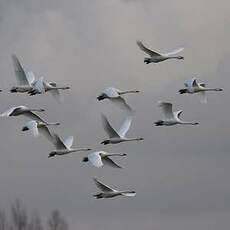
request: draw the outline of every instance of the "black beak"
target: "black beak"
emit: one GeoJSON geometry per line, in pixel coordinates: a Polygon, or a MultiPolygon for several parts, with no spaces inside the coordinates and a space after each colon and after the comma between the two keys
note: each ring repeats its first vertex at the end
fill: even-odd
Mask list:
{"type": "Polygon", "coordinates": [[[30,129],[26,126],[25,125],[22,129],[22,131],[28,131],[30,129]]]}

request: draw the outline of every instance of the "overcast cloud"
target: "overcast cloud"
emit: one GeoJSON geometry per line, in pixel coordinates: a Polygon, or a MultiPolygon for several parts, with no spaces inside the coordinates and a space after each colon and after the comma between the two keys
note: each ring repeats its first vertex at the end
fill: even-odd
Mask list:
{"type": "Polygon", "coordinates": [[[114,152],[125,152],[129,157],[117,161],[126,168],[119,170],[109,168],[95,169],[81,162],[85,153],[77,153],[62,158],[48,159],[48,154],[53,148],[45,138],[34,139],[29,133],[21,133],[20,131],[26,120],[19,118],[1,119],[0,142],[1,149],[0,162],[0,207],[7,208],[16,197],[21,198],[30,210],[37,209],[46,216],[52,208],[59,208],[71,224],[71,229],[100,230],[130,229],[163,230],[192,230],[196,229],[209,230],[228,230],[230,225],[230,166],[229,142],[230,54],[230,5],[229,1],[199,0],[190,1],[178,0],[171,1],[163,0],[93,0],[51,0],[47,1],[23,0],[0,0],[0,61],[1,77],[0,88],[5,89],[1,94],[1,112],[12,106],[23,104],[47,109],[44,117],[51,121],[60,121],[62,125],[55,130],[63,137],[74,134],[75,140],[73,145],[114,152]],[[97,102],[96,97],[106,86],[112,86],[122,89],[139,89],[141,94],[127,96],[127,101],[135,110],[135,117],[129,133],[130,137],[144,137],[144,141],[103,147],[98,143],[106,137],[101,125],[100,112],[106,113],[114,126],[118,127],[124,118],[124,114],[107,101],[97,102]],[[34,72],[36,76],[43,76],[48,80],[71,86],[71,91],[64,91],[64,103],[60,105],[48,94],[31,97],[6,92],[16,83],[11,58],[12,52],[17,55],[25,68],[34,72]],[[157,100],[170,100],[175,103],[175,109],[184,109],[183,119],[199,121],[200,125],[195,127],[154,127],[153,122],[162,116],[157,105],[157,100]],[[139,38],[148,46],[160,51],[167,51],[184,45],[184,61],[168,61],[155,65],[145,65],[143,61],[145,54],[139,50],[135,43],[139,38]],[[195,76],[210,86],[224,87],[223,93],[209,93],[207,105],[200,104],[198,96],[180,95],[176,92],[182,87],[185,80],[195,76]],[[91,178],[95,176],[114,187],[137,190],[137,197],[128,199],[95,200],[92,196],[97,190],[91,178]]]}

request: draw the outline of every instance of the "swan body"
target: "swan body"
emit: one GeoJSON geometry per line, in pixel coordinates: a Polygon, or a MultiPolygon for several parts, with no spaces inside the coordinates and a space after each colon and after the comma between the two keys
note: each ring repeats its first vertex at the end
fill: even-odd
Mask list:
{"type": "Polygon", "coordinates": [[[26,106],[20,105],[22,106],[13,107],[7,110],[1,114],[0,113],[0,117],[5,117],[18,116],[22,115],[30,119],[35,120],[39,122],[43,123],[47,125],[52,124],[61,124],[59,123],[50,123],[46,121],[38,115],[33,112],[43,112],[46,110],[42,109],[33,109],[29,108],[26,106]]]}
{"type": "Polygon", "coordinates": [[[196,122],[192,122],[182,121],[180,118],[181,115],[183,111],[181,110],[174,112],[172,110],[172,103],[168,102],[159,102],[159,105],[162,109],[163,113],[165,117],[165,119],[163,120],[159,120],[155,122],[155,125],[158,126],[171,126],[179,124],[184,125],[196,125],[200,123],[196,122]]]}
{"type": "Polygon", "coordinates": [[[60,91],[59,93],[60,88],[61,90],[70,89],[70,87],[64,86],[63,87],[57,86],[57,84],[52,82],[48,82],[44,81],[44,78],[42,77],[36,80],[34,75],[33,72],[25,72],[23,67],[19,61],[16,55],[12,55],[12,57],[14,69],[15,74],[18,85],[11,88],[10,92],[15,93],[28,93],[31,97],[31,95],[42,94],[46,92],[50,91],[55,98],[59,97],[60,91]]]}
{"type": "Polygon", "coordinates": [[[170,59],[179,59],[183,60],[185,58],[181,56],[176,55],[184,49],[182,48],[180,48],[176,50],[165,54],[153,51],[144,46],[142,42],[141,41],[137,41],[137,44],[141,50],[148,54],[150,57],[151,58],[146,58],[144,59],[144,63],[148,64],[151,63],[156,63],[164,61],[170,59]]]}
{"type": "Polygon", "coordinates": [[[96,98],[100,101],[105,99],[109,99],[112,102],[118,106],[122,109],[125,109],[129,111],[130,112],[132,111],[131,107],[127,104],[125,100],[122,96],[123,95],[131,93],[139,93],[139,91],[138,90],[134,90],[122,91],[113,87],[108,87],[110,88],[107,88],[96,98]]]}
{"type": "Polygon", "coordinates": [[[142,138],[129,138],[125,137],[125,136],[129,129],[131,125],[132,121],[132,116],[127,116],[127,117],[121,127],[119,131],[118,132],[114,129],[112,127],[105,116],[105,115],[102,114],[102,121],[104,130],[106,131],[109,137],[109,139],[107,139],[101,142],[101,144],[107,145],[108,144],[117,144],[122,142],[135,141],[139,141],[144,139],[142,138]]]}
{"type": "Polygon", "coordinates": [[[88,162],[88,161],[94,166],[100,168],[104,166],[105,165],[107,165],[114,168],[122,168],[122,167],[115,163],[110,157],[111,156],[125,156],[128,154],[120,153],[108,153],[104,151],[97,151],[99,152],[94,152],[89,154],[88,156],[83,158],[83,162],[88,162]]]}
{"type": "Polygon", "coordinates": [[[223,89],[221,88],[210,88],[206,87],[204,83],[198,83],[196,78],[192,78],[192,79],[185,82],[184,84],[186,88],[178,90],[180,94],[184,94],[186,93],[191,94],[200,93],[201,99],[200,101],[203,103],[207,103],[207,99],[206,94],[207,91],[223,91],[223,89]]]}
{"type": "Polygon", "coordinates": [[[102,192],[98,194],[94,195],[94,197],[98,199],[103,198],[111,198],[119,196],[133,197],[137,194],[136,193],[135,191],[119,191],[112,188],[107,185],[104,184],[97,179],[95,178],[93,178],[94,181],[96,185],[102,192]]]}

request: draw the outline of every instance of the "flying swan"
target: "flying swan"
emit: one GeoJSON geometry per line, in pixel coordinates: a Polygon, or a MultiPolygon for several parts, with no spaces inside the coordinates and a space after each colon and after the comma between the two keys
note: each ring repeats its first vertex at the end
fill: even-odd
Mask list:
{"type": "Polygon", "coordinates": [[[109,139],[107,139],[101,142],[101,144],[107,145],[108,144],[115,144],[123,142],[134,141],[139,141],[144,139],[142,138],[129,138],[125,137],[125,136],[129,129],[132,122],[132,116],[127,116],[127,117],[121,127],[119,131],[118,132],[114,129],[112,127],[108,121],[105,115],[102,114],[101,116],[102,118],[102,122],[104,130],[106,131],[109,137],[109,139]]]}
{"type": "Polygon", "coordinates": [[[133,112],[132,111],[131,107],[127,104],[125,100],[122,96],[123,95],[131,93],[138,93],[141,91],[135,90],[122,91],[113,87],[108,87],[110,88],[107,88],[96,98],[100,101],[105,99],[109,99],[112,102],[118,106],[122,109],[125,109],[129,111],[129,112],[133,112]]]}
{"type": "Polygon", "coordinates": [[[21,105],[22,106],[13,107],[7,110],[1,114],[0,113],[0,117],[5,117],[18,116],[22,115],[33,120],[35,120],[46,124],[47,125],[60,125],[60,123],[50,123],[41,118],[40,116],[34,113],[34,111],[39,112],[43,112],[46,110],[42,109],[31,109],[25,106],[21,105]]]}
{"type": "Polygon", "coordinates": [[[164,61],[168,59],[182,59],[183,61],[184,57],[182,56],[175,55],[177,54],[183,50],[185,48],[179,48],[176,50],[168,53],[162,54],[164,53],[159,53],[151,50],[144,46],[142,42],[140,41],[138,41],[136,42],[140,49],[149,55],[150,55],[150,58],[146,58],[144,59],[144,63],[148,64],[154,62],[152,63],[156,63],[164,61]]]}
{"type": "Polygon", "coordinates": [[[118,196],[134,197],[136,194],[136,192],[134,191],[119,191],[112,188],[104,184],[97,179],[95,178],[93,178],[94,181],[96,185],[102,192],[98,194],[94,195],[92,195],[98,199],[103,198],[112,198],[118,196]]]}
{"type": "Polygon", "coordinates": [[[88,162],[88,161],[94,166],[98,168],[100,168],[104,166],[105,165],[115,168],[122,168],[122,167],[115,163],[110,157],[111,156],[127,156],[127,154],[123,153],[108,153],[104,151],[97,151],[99,152],[94,152],[89,154],[88,156],[83,158],[83,162],[88,162]]]}
{"type": "Polygon", "coordinates": [[[57,83],[50,82],[46,82],[43,77],[40,77],[37,81],[34,76],[33,72],[25,72],[24,69],[16,55],[13,54],[12,57],[15,75],[18,85],[11,88],[10,92],[15,93],[27,93],[30,95],[42,94],[48,91],[50,91],[54,98],[59,100],[60,102],[60,94],[59,90],[62,89],[62,90],[69,89],[71,88],[66,86],[61,87],[56,84],[57,83]]]}
{"type": "Polygon", "coordinates": [[[172,103],[168,102],[159,102],[159,105],[162,109],[162,111],[165,117],[165,120],[159,120],[155,122],[155,125],[158,126],[172,126],[177,124],[186,125],[196,125],[200,123],[196,122],[190,122],[182,121],[180,118],[181,115],[183,111],[181,110],[174,112],[172,110],[172,103]]]}
{"type": "Polygon", "coordinates": [[[186,88],[182,89],[179,90],[179,93],[182,94],[188,93],[189,94],[199,93],[201,97],[200,98],[200,102],[203,103],[207,103],[207,98],[206,91],[223,91],[223,89],[219,88],[207,88],[204,83],[198,83],[196,78],[192,78],[192,79],[185,82],[184,84],[186,88]]]}
{"type": "Polygon", "coordinates": [[[47,125],[41,122],[33,121],[29,121],[22,129],[22,131],[25,131],[30,130],[33,134],[34,136],[38,136],[39,134],[40,133],[44,135],[54,146],[55,148],[56,149],[49,154],[49,158],[58,155],[58,156],[65,155],[75,152],[82,151],[88,151],[92,149],[86,148],[78,148],[80,149],[71,148],[74,140],[73,136],[70,136],[63,141],[60,138],[56,133],[51,133],[48,128],[47,125]]]}

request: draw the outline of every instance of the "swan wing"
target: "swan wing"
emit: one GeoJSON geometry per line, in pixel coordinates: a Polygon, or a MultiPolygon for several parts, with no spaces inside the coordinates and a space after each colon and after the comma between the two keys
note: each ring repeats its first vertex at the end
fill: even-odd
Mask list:
{"type": "Polygon", "coordinates": [[[107,88],[102,92],[108,96],[108,97],[113,98],[119,97],[119,92],[121,91],[113,87],[108,87],[110,88],[107,88]]]}
{"type": "Polygon", "coordinates": [[[27,79],[26,74],[16,55],[14,54],[13,53],[12,57],[14,69],[16,79],[18,84],[21,85],[29,85],[29,83],[27,79]]]}
{"type": "Polygon", "coordinates": [[[45,89],[43,80],[45,79],[42,77],[37,80],[32,84],[33,88],[33,90],[34,90],[38,93],[40,94],[45,93],[45,89]]]}
{"type": "Polygon", "coordinates": [[[200,97],[200,102],[206,104],[207,102],[207,95],[205,91],[201,91],[198,93],[200,97]]]}
{"type": "Polygon", "coordinates": [[[174,118],[172,108],[172,103],[168,102],[159,102],[159,105],[162,109],[162,111],[166,119],[170,119],[174,118]]]}
{"type": "Polygon", "coordinates": [[[94,166],[99,168],[103,166],[103,163],[100,155],[99,152],[93,152],[95,153],[90,153],[88,156],[88,158],[91,164],[94,166]]]}
{"type": "Polygon", "coordinates": [[[50,92],[54,99],[59,103],[63,102],[63,97],[61,95],[59,90],[57,89],[54,89],[50,90],[50,92]]]}
{"type": "Polygon", "coordinates": [[[102,158],[102,162],[106,165],[110,166],[114,168],[122,168],[122,167],[115,163],[112,159],[107,156],[106,156],[102,158]]]}
{"type": "Polygon", "coordinates": [[[192,78],[192,79],[186,81],[184,85],[190,90],[193,90],[193,87],[198,87],[198,84],[196,78],[192,78]]]}
{"type": "Polygon", "coordinates": [[[0,115],[2,117],[8,117],[14,110],[18,108],[19,107],[13,107],[9,109],[8,109],[0,115]]]}
{"type": "Polygon", "coordinates": [[[140,49],[152,57],[153,56],[161,56],[161,54],[151,50],[144,46],[142,42],[140,41],[138,41],[136,42],[140,49]]]}
{"type": "Polygon", "coordinates": [[[30,86],[35,82],[35,76],[33,72],[31,71],[29,72],[27,72],[26,75],[27,80],[30,86]]]}
{"type": "Polygon", "coordinates": [[[133,111],[131,107],[126,103],[125,99],[120,96],[116,98],[112,98],[110,99],[112,103],[113,103],[121,109],[127,111],[128,113],[132,113],[133,111]]]}
{"type": "Polygon", "coordinates": [[[114,192],[117,191],[113,189],[99,181],[98,179],[94,178],[93,179],[96,185],[101,191],[106,192],[114,192]]]}
{"type": "Polygon", "coordinates": [[[53,135],[50,131],[48,127],[44,124],[43,125],[39,125],[38,128],[39,133],[43,135],[44,137],[48,139],[48,141],[49,141],[55,145],[56,148],[55,142],[56,144],[54,137],[53,139],[53,135]]]}
{"type": "Polygon", "coordinates": [[[108,121],[105,115],[103,114],[101,114],[102,122],[104,130],[106,131],[110,138],[119,137],[120,137],[118,133],[114,130],[108,121]]]}
{"type": "Polygon", "coordinates": [[[180,120],[180,117],[183,112],[184,111],[181,110],[173,112],[174,116],[174,117],[176,120],[180,120]]]}
{"type": "Polygon", "coordinates": [[[129,129],[131,125],[132,121],[132,116],[127,116],[127,117],[123,123],[119,131],[119,133],[118,131],[120,137],[125,137],[125,136],[129,129]]]}
{"type": "Polygon", "coordinates": [[[26,125],[33,135],[36,137],[39,135],[38,126],[36,121],[34,120],[30,120],[32,121],[29,121],[26,125]]]}
{"type": "Polygon", "coordinates": [[[61,150],[66,149],[66,147],[62,140],[60,138],[56,133],[53,133],[53,144],[55,145],[56,149],[61,150]]]}
{"type": "Polygon", "coordinates": [[[63,142],[66,147],[66,148],[70,149],[73,144],[74,138],[73,136],[70,136],[63,141],[63,142]]]}
{"type": "Polygon", "coordinates": [[[175,55],[181,52],[181,50],[182,52],[184,48],[182,47],[180,48],[179,48],[173,51],[166,53],[162,54],[162,56],[170,56],[175,55]]]}
{"type": "Polygon", "coordinates": [[[24,116],[36,121],[39,121],[45,123],[47,122],[45,121],[38,115],[31,111],[26,111],[28,112],[25,112],[21,115],[25,115],[24,116]]]}

